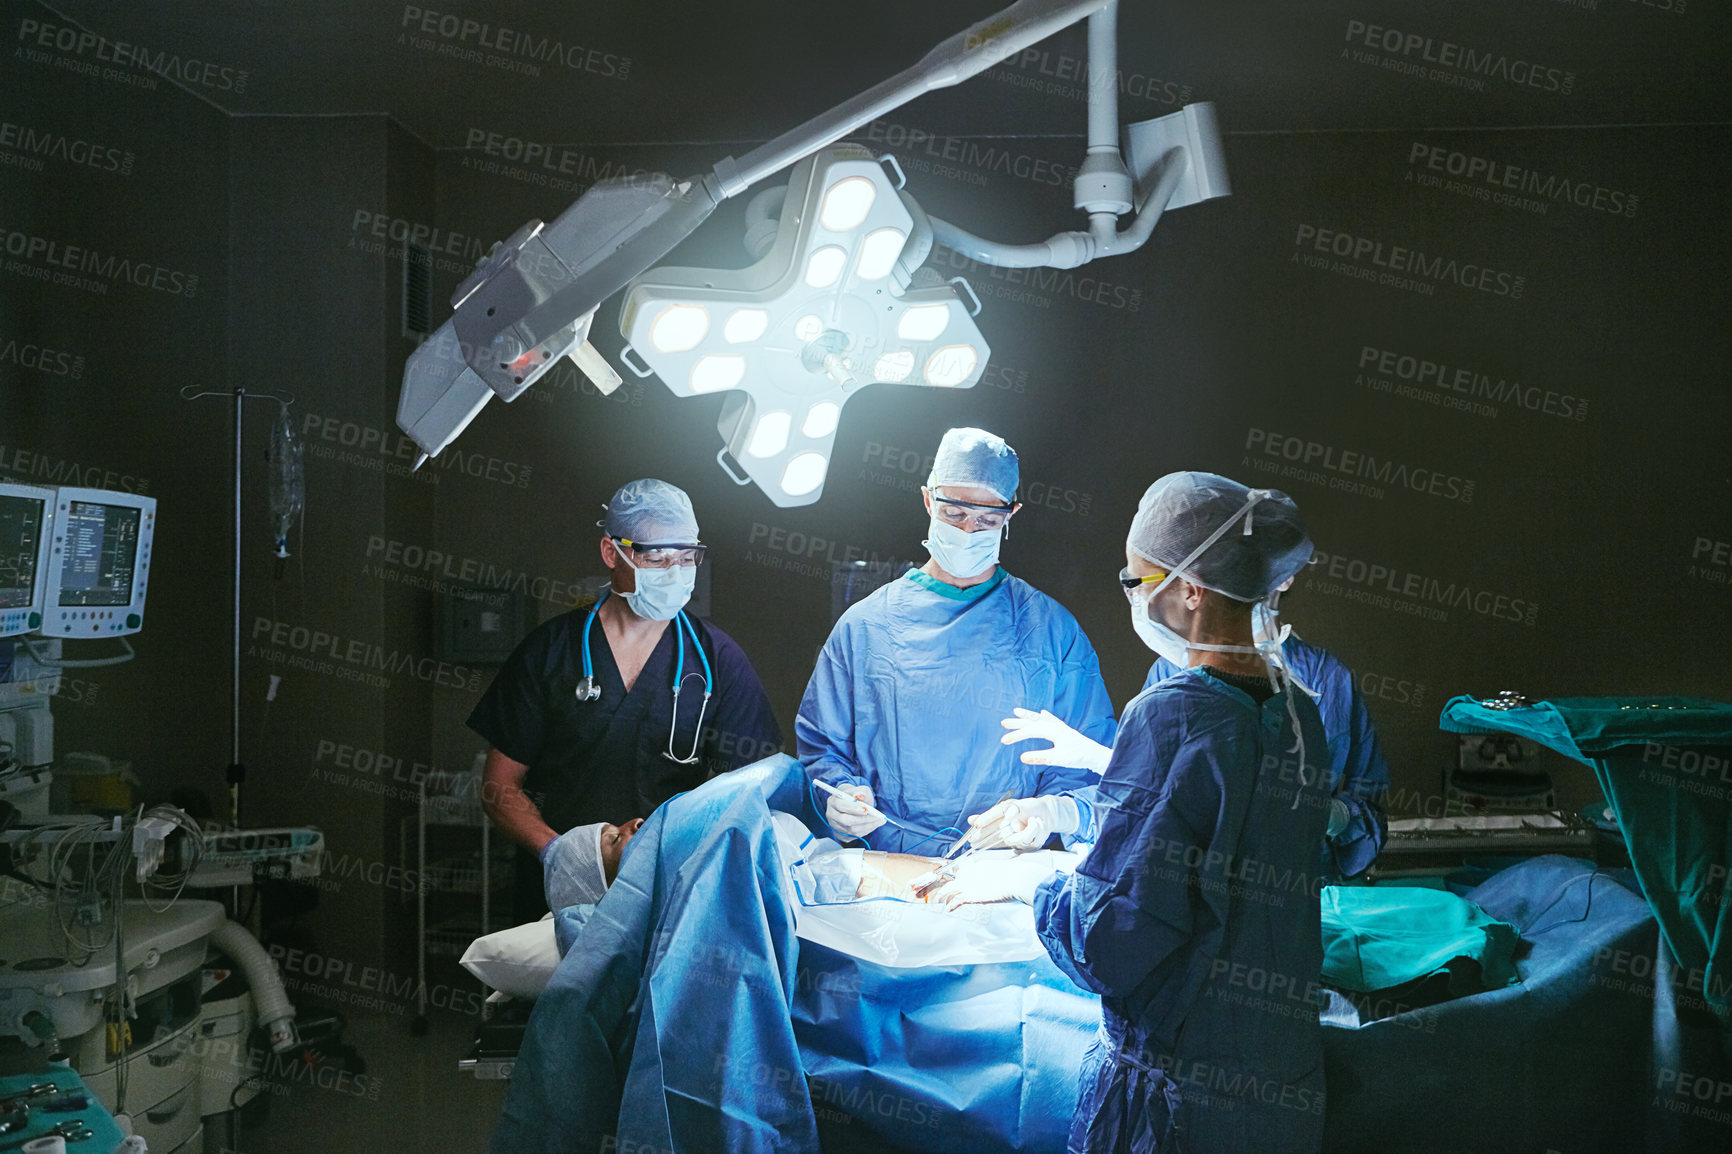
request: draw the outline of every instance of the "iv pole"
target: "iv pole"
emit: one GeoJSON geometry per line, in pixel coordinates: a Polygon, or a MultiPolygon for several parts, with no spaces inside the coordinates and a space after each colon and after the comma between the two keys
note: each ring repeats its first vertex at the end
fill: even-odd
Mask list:
{"type": "Polygon", "coordinates": [[[240,682],[241,636],[241,551],[242,445],[244,402],[249,399],[272,400],[285,409],[294,403],[294,396],[263,391],[249,392],[241,385],[231,390],[198,390],[196,386],[185,386],[180,391],[181,399],[189,401],[210,397],[232,397],[234,441],[233,465],[233,611],[232,660],[231,760],[225,772],[230,798],[230,823],[233,828],[241,828],[241,787],[246,775],[240,752],[241,731],[240,724],[241,691],[240,682]]]}

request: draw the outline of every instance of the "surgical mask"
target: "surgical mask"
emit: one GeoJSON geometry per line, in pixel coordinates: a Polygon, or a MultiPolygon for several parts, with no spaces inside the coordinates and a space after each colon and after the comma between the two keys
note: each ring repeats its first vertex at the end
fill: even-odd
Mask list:
{"type": "Polygon", "coordinates": [[[964,531],[933,517],[930,526],[930,537],[922,543],[930,552],[934,561],[947,572],[959,578],[971,578],[983,572],[998,561],[1003,530],[984,530],[972,533],[964,531]]]}
{"type": "Polygon", "coordinates": [[[673,619],[689,600],[695,585],[696,566],[674,566],[664,569],[640,568],[632,564],[623,548],[619,555],[635,573],[635,591],[623,594],[631,610],[641,618],[664,621],[673,619]]]}
{"type": "Polygon", "coordinates": [[[1188,642],[1164,624],[1153,619],[1150,610],[1151,593],[1145,585],[1133,592],[1130,604],[1132,624],[1137,636],[1156,654],[1180,669],[1186,668],[1188,664],[1188,651],[1191,647],[1188,642]]]}

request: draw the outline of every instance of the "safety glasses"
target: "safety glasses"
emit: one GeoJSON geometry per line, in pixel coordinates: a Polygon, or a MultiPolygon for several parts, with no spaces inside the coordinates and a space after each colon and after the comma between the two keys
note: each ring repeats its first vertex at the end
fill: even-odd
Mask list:
{"type": "Polygon", "coordinates": [[[698,544],[647,545],[619,537],[612,537],[615,542],[630,549],[638,566],[655,569],[695,566],[702,565],[708,547],[698,544]]]}
{"type": "Polygon", "coordinates": [[[1127,597],[1144,584],[1161,582],[1169,576],[1168,572],[1157,571],[1151,574],[1143,576],[1132,576],[1127,568],[1122,568],[1118,576],[1118,581],[1127,597]]]}
{"type": "Polygon", "coordinates": [[[932,497],[933,507],[938,517],[946,523],[960,528],[972,525],[971,531],[1002,529],[1016,508],[1015,502],[1009,505],[989,505],[942,497],[934,493],[932,497]]]}

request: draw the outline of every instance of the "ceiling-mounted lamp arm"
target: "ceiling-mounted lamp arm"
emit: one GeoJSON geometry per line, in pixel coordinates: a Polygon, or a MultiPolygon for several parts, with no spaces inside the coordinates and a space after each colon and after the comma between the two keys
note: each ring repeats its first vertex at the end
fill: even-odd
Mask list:
{"type": "Polygon", "coordinates": [[[713,167],[716,190],[724,197],[731,197],[929,91],[956,85],[1089,16],[1116,4],[1116,0],[1020,0],[938,44],[915,65],[737,158],[727,157],[713,167]]]}

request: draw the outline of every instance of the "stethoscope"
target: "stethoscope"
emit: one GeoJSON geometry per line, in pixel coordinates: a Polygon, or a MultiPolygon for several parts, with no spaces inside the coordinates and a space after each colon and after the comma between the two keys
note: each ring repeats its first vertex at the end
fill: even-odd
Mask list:
{"type": "MultiPolygon", "coordinates": [[[[675,616],[676,644],[676,666],[672,686],[673,700],[667,749],[663,755],[677,764],[688,765],[698,762],[697,750],[702,738],[702,725],[713,690],[713,676],[710,664],[693,625],[682,608],[675,616]],[[694,740],[688,757],[680,758],[675,755],[674,748],[680,695],[684,680],[689,676],[696,677],[698,673],[687,675],[684,671],[685,640],[688,634],[693,648],[698,652],[703,668],[704,694],[694,731],[694,740]]],[[[590,636],[600,605],[606,596],[605,591],[587,616],[582,635],[581,652],[583,676],[575,688],[575,699],[580,702],[593,702],[601,697],[601,689],[594,676],[590,645],[590,636]]]]}

